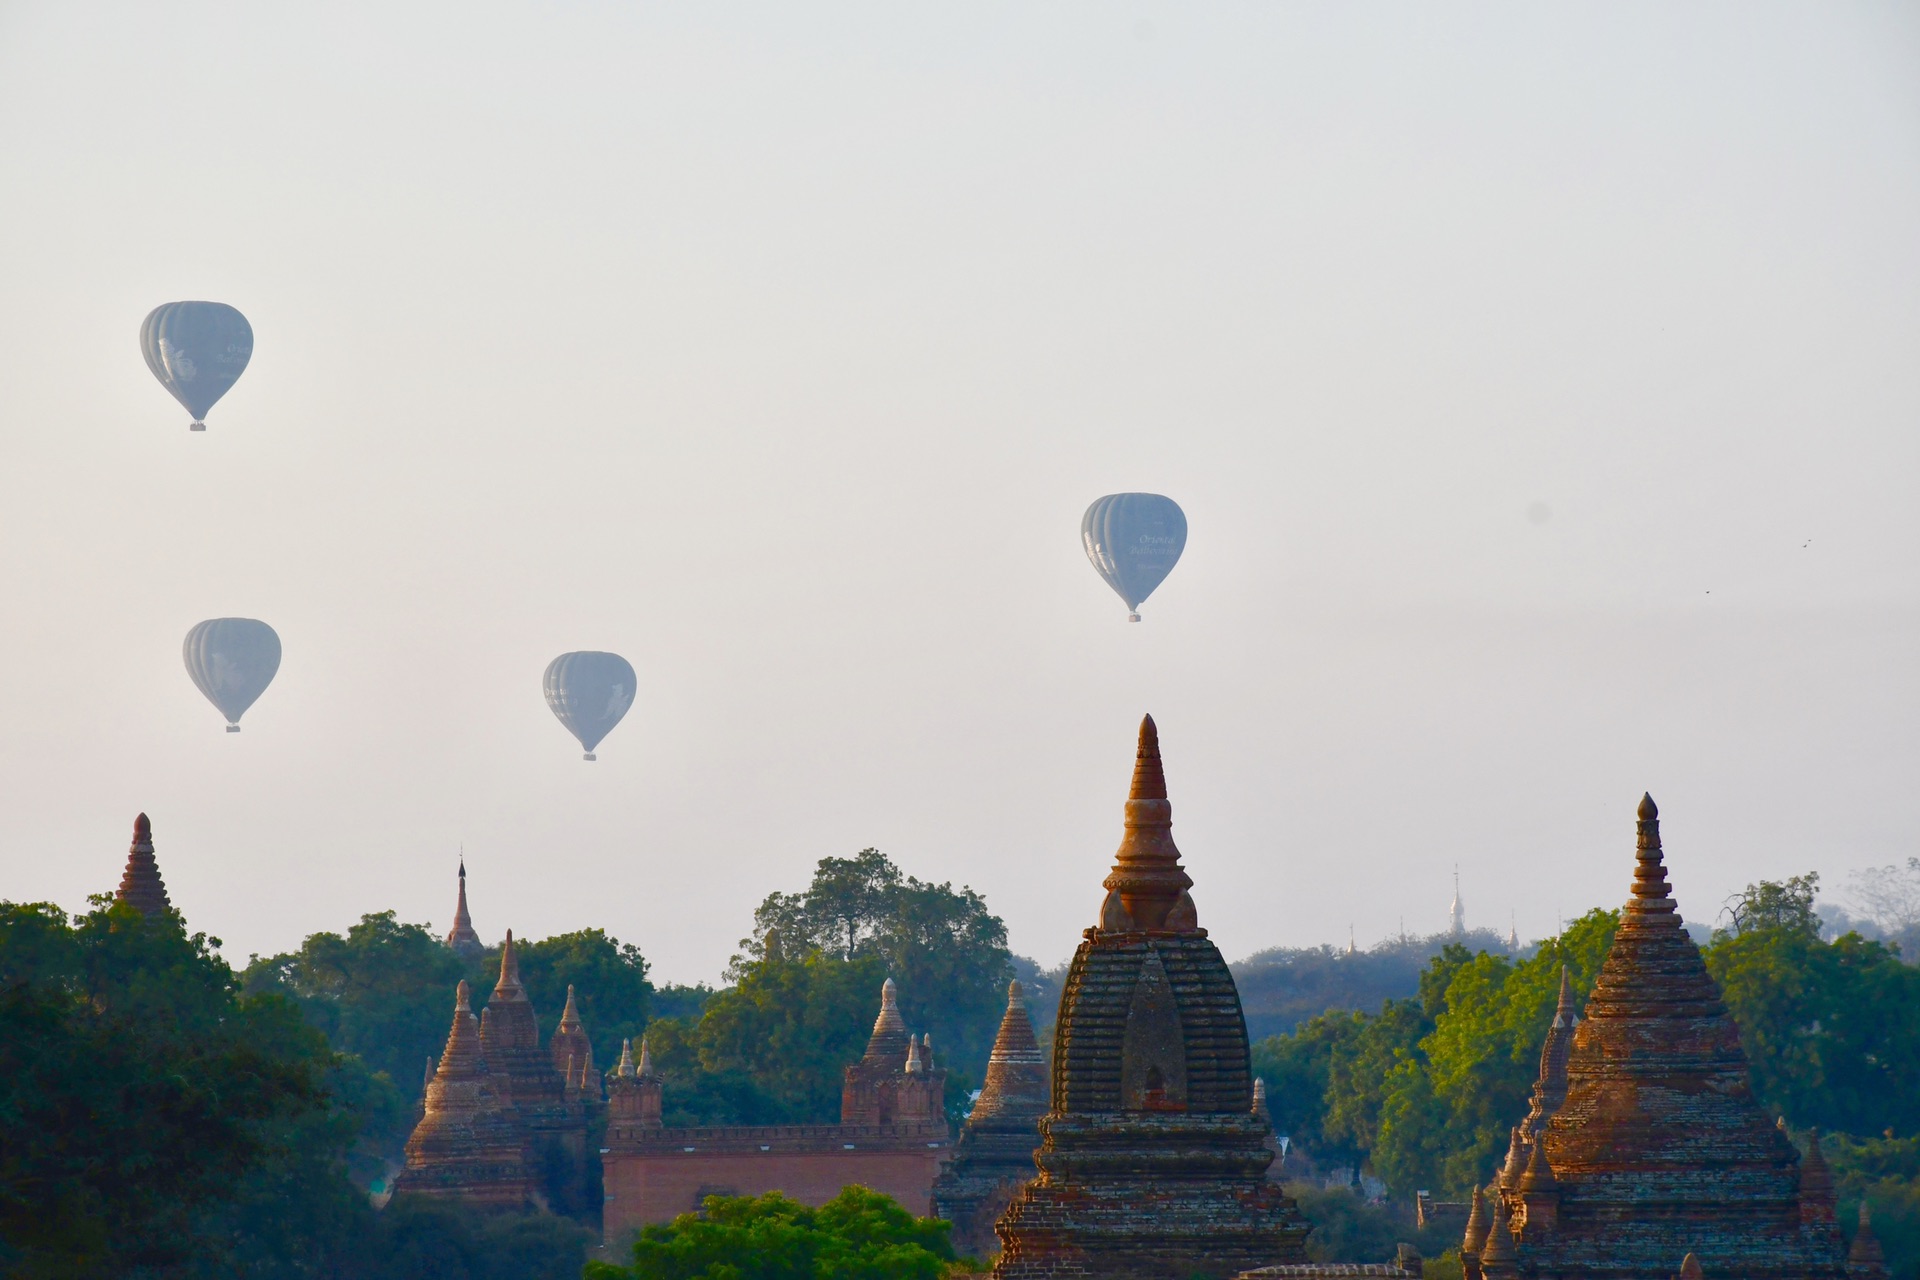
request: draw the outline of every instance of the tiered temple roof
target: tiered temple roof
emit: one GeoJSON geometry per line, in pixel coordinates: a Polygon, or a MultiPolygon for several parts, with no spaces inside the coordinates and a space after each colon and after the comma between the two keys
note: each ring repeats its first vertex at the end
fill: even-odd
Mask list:
{"type": "Polygon", "coordinates": [[[898,1007],[896,983],[889,976],[882,985],[881,1008],[861,1060],[844,1069],[841,1124],[869,1126],[924,1122],[943,1115],[944,1072],[934,1068],[930,1046],[922,1046],[909,1032],[898,1007]]]}
{"type": "Polygon", "coordinates": [[[396,1192],[445,1195],[480,1205],[519,1207],[533,1203],[578,1218],[598,1215],[597,1162],[590,1161],[586,1138],[600,1098],[597,1076],[580,1074],[591,1071],[591,1047],[570,995],[561,1025],[546,1050],[541,1047],[535,1012],[520,978],[518,950],[510,930],[502,947],[500,977],[481,1018],[472,1015],[468,983],[462,980],[447,1050],[429,1080],[421,1117],[407,1146],[407,1168],[396,1181],[396,1192]],[[566,1077],[567,1064],[574,1064],[575,1079],[566,1077]]]}
{"type": "MultiPolygon", "coordinates": [[[[1695,1274],[1749,1280],[1836,1280],[1842,1273],[1839,1238],[1833,1223],[1832,1188],[1815,1141],[1806,1163],[1755,1102],[1738,1033],[1697,948],[1683,928],[1665,876],[1656,808],[1649,796],[1639,806],[1636,875],[1618,930],[1566,1059],[1564,1099],[1534,1132],[1516,1126],[1508,1160],[1489,1199],[1493,1210],[1476,1260],[1472,1226],[1462,1249],[1468,1274],[1492,1280],[1578,1276],[1599,1280],[1668,1280],[1691,1254],[1695,1274]]],[[[1536,1101],[1551,1103],[1554,1059],[1551,1035],[1536,1101]]]]}
{"type": "Polygon", "coordinates": [[[935,1183],[932,1196],[935,1215],[954,1223],[953,1243],[962,1254],[985,1258],[1000,1247],[993,1226],[1019,1187],[1036,1174],[1033,1153],[1039,1144],[1038,1120],[1048,1110],[1049,1100],[1045,1060],[1035,1036],[1021,983],[1009,982],[1007,1007],[989,1058],[985,1082],[954,1148],[954,1158],[935,1183]]]}
{"type": "Polygon", "coordinates": [[[1305,1227],[1289,1197],[1266,1179],[1268,1127],[1254,1115],[1246,1030],[1236,988],[1219,951],[1201,928],[1171,831],[1171,814],[1155,725],[1150,716],[1142,721],[1123,835],[1097,928],[1087,930],[1070,968],[1055,1029],[1050,1112],[1042,1121],[1037,1177],[1023,1186],[997,1227],[1004,1249],[994,1274],[1007,1280],[1065,1276],[1166,1280],[1230,1276],[1256,1267],[1302,1262],[1305,1227]]]}
{"type": "Polygon", "coordinates": [[[171,911],[171,904],[155,858],[149,818],[144,812],[135,818],[132,840],[122,880],[115,894],[115,900],[134,907],[150,918],[171,911]]]}

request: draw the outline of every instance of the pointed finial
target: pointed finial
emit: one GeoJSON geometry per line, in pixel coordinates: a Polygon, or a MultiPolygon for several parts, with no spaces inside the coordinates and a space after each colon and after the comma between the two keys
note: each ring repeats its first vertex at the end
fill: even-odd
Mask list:
{"type": "Polygon", "coordinates": [[[1637,863],[1629,908],[1640,914],[1650,910],[1657,912],[1671,912],[1673,908],[1669,885],[1665,878],[1657,809],[1648,793],[1643,798],[1638,809],[1636,848],[1637,863]]]}
{"type": "Polygon", "coordinates": [[[571,1029],[576,1028],[581,1024],[576,1007],[574,984],[568,984],[565,1005],[558,1026],[562,1029],[571,1029]]]}
{"type": "Polygon", "coordinates": [[[1524,1192],[1535,1192],[1553,1189],[1558,1183],[1545,1152],[1544,1134],[1536,1134],[1526,1169],[1519,1183],[1519,1189],[1524,1192]]]}
{"type": "Polygon", "coordinates": [[[1704,1280],[1701,1265],[1694,1253],[1688,1252],[1683,1260],[1679,1274],[1680,1280],[1704,1280]]]}
{"type": "Polygon", "coordinates": [[[463,1013],[471,1013],[470,992],[470,987],[467,980],[463,979],[458,982],[456,993],[456,1012],[463,1013]]]}
{"type": "Polygon", "coordinates": [[[1643,793],[1643,797],[1637,809],[1637,815],[1640,821],[1652,821],[1658,818],[1658,809],[1650,793],[1643,793]]]}
{"type": "Polygon", "coordinates": [[[1010,981],[1008,987],[1008,1007],[1025,1009],[1025,997],[1023,985],[1018,979],[1010,981]]]}
{"type": "Polygon", "coordinates": [[[643,1077],[653,1077],[655,1073],[651,1057],[647,1038],[643,1035],[638,1066],[638,1074],[643,1077]]]}
{"type": "Polygon", "coordinates": [[[138,814],[134,822],[133,835],[133,843],[138,844],[151,844],[151,824],[148,815],[143,812],[138,814]]]}
{"type": "Polygon", "coordinates": [[[1575,1020],[1573,1010],[1573,999],[1570,986],[1570,975],[1568,966],[1562,964],[1560,971],[1560,983],[1554,1025],[1559,1026],[1572,1026],[1575,1020]]]}
{"type": "Polygon", "coordinates": [[[882,1009],[897,1009],[897,985],[891,977],[887,977],[883,982],[882,991],[882,1009]]]}
{"type": "Polygon", "coordinates": [[[636,1073],[631,1053],[631,1039],[623,1039],[621,1055],[615,1069],[616,1075],[622,1078],[631,1078],[636,1073]]]}
{"type": "Polygon", "coordinates": [[[1486,1208],[1486,1197],[1481,1188],[1476,1186],[1473,1191],[1461,1249],[1462,1254],[1477,1256],[1486,1242],[1489,1227],[1486,1208]]]}
{"type": "Polygon", "coordinates": [[[1171,834],[1171,811],[1155,722],[1149,714],[1141,721],[1134,771],[1125,807],[1125,829],[1113,870],[1102,884],[1109,892],[1109,906],[1102,911],[1102,928],[1116,927],[1143,930],[1190,930],[1194,926],[1182,916],[1170,922],[1192,882],[1180,865],[1180,854],[1171,834]]]}
{"type": "Polygon", "coordinates": [[[914,1075],[921,1074],[924,1070],[924,1061],[922,1055],[922,1049],[919,1041],[910,1036],[908,1053],[904,1069],[906,1074],[914,1075]]]}

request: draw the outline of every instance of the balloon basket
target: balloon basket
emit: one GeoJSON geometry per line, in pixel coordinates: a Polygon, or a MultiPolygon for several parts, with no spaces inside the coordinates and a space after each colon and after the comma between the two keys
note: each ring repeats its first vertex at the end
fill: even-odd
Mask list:
{"type": "Polygon", "coordinates": [[[583,760],[590,762],[597,761],[597,756],[592,752],[587,752],[583,754],[583,760]]]}
{"type": "Polygon", "coordinates": [[[230,734],[241,732],[241,728],[238,724],[229,723],[226,727],[226,732],[230,734]]]}
{"type": "Polygon", "coordinates": [[[1132,623],[1139,623],[1141,620],[1141,616],[1137,613],[1129,612],[1128,621],[1132,623]]]}
{"type": "Polygon", "coordinates": [[[203,432],[207,429],[204,421],[196,420],[190,424],[189,430],[193,432],[203,432]]]}

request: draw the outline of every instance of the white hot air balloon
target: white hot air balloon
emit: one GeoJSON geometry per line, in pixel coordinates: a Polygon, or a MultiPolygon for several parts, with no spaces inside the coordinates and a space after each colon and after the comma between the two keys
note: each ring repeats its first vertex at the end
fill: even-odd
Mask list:
{"type": "Polygon", "coordinates": [[[254,619],[222,618],[202,621],[188,633],[182,649],[188,673],[199,690],[227,718],[227,733],[240,732],[239,719],[267,688],[277,672],[282,654],[280,639],[268,624],[254,619]]]}

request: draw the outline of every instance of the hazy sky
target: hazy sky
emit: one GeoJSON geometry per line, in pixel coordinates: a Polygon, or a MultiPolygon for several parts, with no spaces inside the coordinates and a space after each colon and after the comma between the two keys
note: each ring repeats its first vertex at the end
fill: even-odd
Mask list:
{"type": "Polygon", "coordinates": [[[78,906],[117,881],[134,813],[149,811],[173,900],[238,963],[383,908],[446,929],[461,843],[484,936],[600,926],[641,946],[664,980],[715,979],[766,892],[803,886],[816,859],[876,844],[916,876],[972,884],[1008,920],[1015,950],[1055,963],[1096,917],[1142,711],[1155,713],[1200,918],[1228,953],[1442,928],[1457,862],[1470,921],[1541,937],[1560,916],[1625,898],[1639,793],[1659,799],[1682,912],[1703,921],[1750,879],[1891,863],[1920,853],[1920,16],[1914,4],[1066,5],[0,4],[0,897],[78,906]],[[196,297],[238,305],[256,330],[254,363],[199,436],[142,364],[135,337],[149,308],[196,297]],[[1123,489],[1168,493],[1189,515],[1187,556],[1134,624],[1084,560],[1076,529],[1090,500],[1123,489]],[[187,679],[180,642],[194,622],[227,614],[267,619],[285,642],[281,674],[233,737],[187,679]],[[620,651],[640,672],[635,709],[587,765],[540,697],[545,663],[576,648],[620,651]]]}

